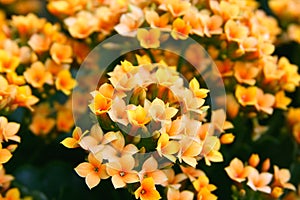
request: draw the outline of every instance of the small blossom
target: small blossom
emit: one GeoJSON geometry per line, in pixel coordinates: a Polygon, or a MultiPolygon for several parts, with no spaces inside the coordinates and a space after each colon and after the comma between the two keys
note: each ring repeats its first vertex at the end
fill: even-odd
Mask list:
{"type": "Polygon", "coordinates": [[[42,88],[45,83],[50,84],[52,84],[53,83],[52,76],[50,72],[46,70],[45,66],[41,62],[37,61],[38,62],[33,63],[30,68],[29,68],[24,72],[24,76],[27,82],[31,84],[33,87],[38,88],[42,88]]]}
{"type": "Polygon", "coordinates": [[[78,175],[85,178],[85,181],[88,187],[91,189],[96,186],[100,183],[101,179],[105,179],[109,178],[109,176],[106,172],[106,165],[104,164],[102,164],[102,159],[97,158],[97,159],[91,154],[89,154],[88,158],[88,162],[85,162],[78,165],[75,169],[78,175]]]}
{"type": "Polygon", "coordinates": [[[48,118],[42,115],[37,114],[37,115],[34,116],[30,125],[29,128],[35,135],[47,135],[52,130],[55,125],[55,120],[51,118],[48,118]]]}
{"type": "Polygon", "coordinates": [[[257,87],[254,86],[246,88],[242,86],[238,85],[235,92],[235,95],[239,103],[243,106],[251,105],[255,105],[257,102],[257,87]]]}
{"type": "Polygon", "coordinates": [[[230,178],[233,180],[238,182],[242,182],[246,180],[246,178],[249,174],[252,168],[248,166],[244,167],[244,164],[238,158],[234,158],[230,163],[230,165],[229,166],[225,168],[225,170],[230,178]]]}
{"type": "Polygon", "coordinates": [[[170,187],[169,189],[168,187],[167,195],[167,199],[170,200],[193,200],[194,198],[194,193],[188,190],[181,191],[181,192],[178,190],[174,189],[170,187]]]}
{"type": "Polygon", "coordinates": [[[266,193],[271,193],[271,188],[267,185],[271,182],[273,175],[267,172],[263,172],[259,174],[259,172],[254,168],[253,167],[251,171],[248,175],[248,180],[247,184],[252,190],[256,191],[260,191],[266,193]]]}
{"type": "Polygon", "coordinates": [[[287,182],[290,180],[291,176],[290,171],[287,169],[279,169],[279,167],[275,165],[274,166],[274,180],[272,185],[274,186],[278,186],[279,187],[288,189],[293,190],[295,191],[296,189],[294,185],[287,182]]]}
{"type": "Polygon", "coordinates": [[[55,81],[55,85],[57,90],[61,90],[64,94],[68,95],[70,94],[72,89],[76,86],[76,81],[72,78],[71,73],[67,70],[63,70],[59,72],[55,81]]]}
{"type": "Polygon", "coordinates": [[[80,127],[76,127],[73,132],[72,135],[72,137],[68,137],[64,139],[61,143],[62,144],[66,147],[69,148],[75,148],[79,147],[79,143],[81,139],[88,131],[85,131],[83,134],[81,129],[80,127]]]}
{"type": "Polygon", "coordinates": [[[173,22],[172,26],[172,30],[171,34],[173,38],[177,40],[179,39],[183,40],[187,39],[189,34],[191,30],[191,26],[184,21],[184,20],[180,18],[176,18],[173,22]]]}
{"type": "Polygon", "coordinates": [[[53,43],[50,49],[50,54],[52,58],[55,62],[59,64],[64,63],[71,63],[72,61],[72,50],[71,46],[63,44],[57,43],[53,43]]]}
{"type": "Polygon", "coordinates": [[[135,196],[136,199],[147,200],[156,200],[161,199],[161,197],[158,191],[156,190],[153,178],[149,177],[142,180],[144,181],[141,182],[141,186],[134,192],[135,196]]]}
{"type": "Polygon", "coordinates": [[[15,142],[20,142],[20,137],[16,135],[20,128],[20,124],[13,122],[8,122],[7,118],[3,116],[0,116],[0,142],[4,142],[2,141],[8,142],[8,140],[17,141],[15,142]]]}

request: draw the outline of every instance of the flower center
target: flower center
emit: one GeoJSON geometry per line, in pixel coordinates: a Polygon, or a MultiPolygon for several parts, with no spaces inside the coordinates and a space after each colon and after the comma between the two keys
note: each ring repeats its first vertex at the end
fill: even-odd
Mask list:
{"type": "Polygon", "coordinates": [[[125,172],[123,171],[122,171],[118,174],[122,177],[125,176],[125,172]]]}

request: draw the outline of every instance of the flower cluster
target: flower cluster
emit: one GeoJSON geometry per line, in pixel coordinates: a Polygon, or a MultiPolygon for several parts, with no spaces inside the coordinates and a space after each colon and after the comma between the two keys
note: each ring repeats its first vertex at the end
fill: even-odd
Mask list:
{"type": "MultiPolygon", "coordinates": [[[[224,132],[221,119],[221,124],[213,123],[204,123],[205,118],[201,118],[209,107],[204,105],[208,90],[201,88],[197,79],[193,78],[189,83],[189,87],[185,87],[184,80],[174,68],[167,66],[164,62],[158,63],[140,63],[136,66],[126,60],[115,67],[113,71],[108,73],[110,83],[104,83],[96,90],[91,93],[93,100],[89,106],[91,111],[97,116],[101,126],[97,122],[89,131],[83,132],[78,126],[74,131],[72,138],[67,138],[61,143],[70,148],[80,147],[90,152],[88,158],[88,162],[82,163],[75,168],[76,172],[81,176],[86,178],[87,185],[91,188],[96,186],[102,180],[110,177],[115,188],[130,187],[135,188],[135,197],[143,199],[159,199],[160,195],[155,189],[155,185],[161,185],[169,188],[167,195],[171,199],[175,198],[177,194],[188,194],[189,199],[193,199],[194,193],[189,191],[179,191],[182,182],[190,173],[190,179],[199,198],[217,198],[210,192],[217,188],[210,184],[208,179],[202,171],[195,169],[198,160],[204,158],[207,166],[214,162],[224,161],[222,155],[219,151],[220,145],[219,138],[214,135],[215,126],[222,129],[217,131],[224,132]],[[174,171],[171,167],[178,165],[182,166],[182,174],[175,175],[183,177],[174,183],[174,171]]],[[[218,110],[213,113],[213,118],[220,118],[225,115],[224,111],[218,110]]]]}

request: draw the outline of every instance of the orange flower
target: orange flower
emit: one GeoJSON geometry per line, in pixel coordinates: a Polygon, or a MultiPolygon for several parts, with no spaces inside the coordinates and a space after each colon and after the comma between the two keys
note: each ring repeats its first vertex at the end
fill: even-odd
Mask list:
{"type": "Polygon", "coordinates": [[[257,76],[260,70],[251,63],[237,62],[234,65],[234,75],[238,82],[240,83],[244,83],[250,85],[254,85],[256,81],[255,79],[257,76]]]}
{"type": "Polygon", "coordinates": [[[8,122],[7,118],[3,116],[0,116],[0,142],[4,142],[2,141],[8,142],[8,140],[17,141],[15,142],[20,142],[20,137],[16,135],[20,128],[20,124],[13,122],[8,122]]]}
{"type": "Polygon", "coordinates": [[[20,196],[20,192],[19,189],[15,188],[13,188],[9,189],[6,193],[4,199],[0,193],[0,199],[3,200],[1,199],[6,200],[21,200],[20,196]]]}
{"type": "Polygon", "coordinates": [[[294,125],[293,128],[293,135],[297,142],[300,144],[300,123],[298,123],[294,125]]]}
{"type": "Polygon", "coordinates": [[[76,127],[73,132],[72,135],[72,137],[68,137],[64,139],[61,143],[62,144],[66,147],[69,148],[75,148],[79,147],[79,142],[80,142],[82,137],[87,133],[89,132],[87,131],[86,130],[83,134],[81,129],[80,127],[76,127]]]}
{"type": "Polygon", "coordinates": [[[29,68],[24,72],[24,76],[27,82],[30,83],[33,87],[38,88],[42,88],[45,83],[50,84],[54,83],[53,82],[51,73],[47,71],[44,65],[39,61],[37,61],[32,64],[30,68],[29,68]]]}
{"type": "Polygon", "coordinates": [[[160,16],[159,17],[158,13],[152,10],[148,11],[148,9],[145,13],[145,18],[148,23],[153,28],[161,28],[170,29],[169,21],[169,17],[170,17],[169,13],[166,13],[160,16]]]}
{"type": "Polygon", "coordinates": [[[252,168],[251,172],[248,175],[248,180],[247,184],[252,190],[256,191],[260,191],[266,193],[271,193],[271,188],[267,185],[271,182],[273,175],[267,172],[263,172],[259,174],[259,173],[256,168],[252,168]]]}
{"type": "Polygon", "coordinates": [[[226,172],[231,179],[238,182],[242,182],[246,180],[246,177],[249,175],[250,171],[254,168],[248,166],[244,167],[244,165],[238,158],[234,158],[230,163],[231,164],[227,167],[225,169],[226,172]]]}
{"type": "Polygon", "coordinates": [[[295,191],[296,189],[294,185],[287,182],[290,180],[291,176],[290,171],[287,169],[279,169],[279,167],[275,165],[274,166],[274,180],[272,186],[275,186],[288,189],[293,190],[295,191]]]}
{"type": "Polygon", "coordinates": [[[127,112],[128,117],[129,121],[132,125],[140,127],[143,126],[151,121],[151,119],[148,115],[148,113],[146,109],[139,105],[140,106],[137,106],[132,109],[128,109],[127,112]]]}
{"type": "Polygon", "coordinates": [[[290,107],[292,108],[289,108],[287,116],[287,120],[290,125],[292,126],[300,122],[300,117],[299,119],[300,113],[300,108],[296,108],[290,107]]]}
{"type": "Polygon", "coordinates": [[[183,40],[187,39],[189,34],[191,30],[191,26],[184,21],[184,20],[180,18],[177,18],[173,21],[172,26],[172,30],[171,34],[173,38],[177,40],[179,39],[183,40]]]}
{"type": "Polygon", "coordinates": [[[158,164],[156,160],[151,156],[143,163],[142,169],[139,173],[140,180],[143,180],[145,176],[146,177],[152,177],[156,185],[157,184],[163,185],[168,179],[165,173],[162,171],[158,169],[158,164]]]}
{"type": "Polygon", "coordinates": [[[170,200],[193,200],[194,198],[194,193],[190,191],[186,190],[180,192],[180,191],[173,188],[169,187],[167,193],[167,199],[170,200]]]}
{"type": "Polygon", "coordinates": [[[55,120],[51,118],[46,118],[45,116],[37,114],[37,115],[34,116],[30,125],[29,128],[35,135],[47,135],[53,128],[55,124],[55,120]]]}
{"type": "Polygon", "coordinates": [[[46,22],[46,19],[42,18],[41,19],[36,16],[35,14],[29,13],[29,14],[25,16],[21,15],[17,16],[16,15],[12,16],[12,22],[11,22],[14,27],[16,27],[19,33],[24,36],[24,35],[33,33],[37,32],[43,28],[46,22]]]}
{"type": "Polygon", "coordinates": [[[160,34],[160,30],[158,29],[151,29],[148,31],[147,29],[143,29],[139,28],[137,32],[137,38],[140,42],[141,47],[146,48],[158,48],[160,45],[160,40],[159,42],[160,34]]]}
{"type": "Polygon", "coordinates": [[[206,14],[201,14],[200,17],[201,22],[203,25],[204,26],[203,29],[204,34],[208,37],[211,37],[213,35],[222,34],[223,30],[222,28],[223,22],[223,18],[218,15],[209,16],[209,15],[205,13],[206,14]]]}
{"type": "Polygon", "coordinates": [[[233,19],[237,17],[240,11],[240,7],[237,4],[225,1],[217,2],[219,1],[210,1],[210,6],[213,11],[218,14],[222,17],[224,21],[226,21],[230,19],[233,19]]]}
{"type": "Polygon", "coordinates": [[[69,132],[72,128],[74,126],[74,122],[73,115],[72,111],[67,109],[63,109],[57,113],[57,121],[56,126],[58,131],[69,132]]]}
{"type": "Polygon", "coordinates": [[[215,185],[211,184],[209,184],[209,180],[207,176],[205,175],[200,175],[194,182],[193,180],[193,185],[196,191],[199,192],[204,189],[206,188],[207,190],[211,192],[212,191],[216,190],[218,188],[215,185]]]}
{"type": "Polygon", "coordinates": [[[257,89],[257,101],[255,105],[255,106],[258,111],[262,111],[268,114],[272,114],[273,113],[273,109],[272,106],[274,105],[275,101],[275,97],[271,94],[264,94],[262,89],[258,88],[257,89]]]}
{"type": "Polygon", "coordinates": [[[17,88],[17,93],[15,98],[13,102],[13,103],[18,105],[19,106],[28,107],[32,112],[33,110],[31,106],[37,103],[39,100],[38,98],[32,95],[32,92],[29,86],[27,85],[23,86],[21,86],[17,88]]]}
{"type": "Polygon", "coordinates": [[[107,98],[99,92],[98,91],[94,91],[92,94],[94,98],[89,106],[89,107],[94,114],[99,115],[100,115],[109,111],[111,107],[112,103],[111,99],[109,98],[107,98]]]}
{"type": "Polygon", "coordinates": [[[183,15],[188,12],[191,6],[191,3],[186,1],[180,0],[168,0],[161,4],[159,8],[170,12],[174,18],[177,17],[179,17],[183,15]]]}
{"type": "Polygon", "coordinates": [[[227,94],[226,97],[227,98],[226,101],[226,106],[227,116],[231,118],[231,119],[235,118],[238,114],[240,106],[239,103],[238,103],[233,95],[234,94],[227,94]]]}
{"type": "Polygon", "coordinates": [[[72,63],[73,59],[72,58],[72,50],[71,46],[63,44],[57,43],[53,43],[50,49],[50,54],[52,58],[55,62],[59,64],[62,63],[72,63]]]}
{"type": "Polygon", "coordinates": [[[21,75],[19,76],[16,72],[12,71],[10,73],[9,71],[6,75],[7,80],[10,84],[19,85],[17,86],[21,85],[24,85],[26,82],[23,76],[21,75]]]}
{"type": "Polygon", "coordinates": [[[102,164],[102,159],[97,158],[97,159],[91,154],[89,154],[88,158],[88,162],[85,162],[78,165],[75,169],[75,170],[80,177],[85,177],[85,181],[88,187],[91,189],[96,186],[100,183],[101,179],[105,179],[109,178],[109,176],[106,171],[106,165],[104,164],[102,164]]]}
{"type": "Polygon", "coordinates": [[[2,143],[0,143],[0,168],[1,170],[3,166],[1,165],[9,161],[12,156],[11,152],[7,149],[3,149],[2,147],[2,143]]]}
{"type": "MultiPolygon", "coordinates": [[[[107,166],[107,172],[111,177],[112,175],[112,179],[111,179],[114,186],[114,188],[121,188],[125,187],[127,183],[134,183],[139,181],[139,178],[137,172],[133,170],[134,166],[135,166],[135,162],[134,158],[130,155],[124,155],[117,161],[108,163],[107,166]]],[[[153,184],[154,186],[154,182],[152,178],[153,184]]]]}
{"type": "Polygon", "coordinates": [[[210,192],[207,188],[204,188],[200,190],[197,195],[197,199],[200,200],[217,200],[217,196],[216,196],[210,192]]]}
{"type": "Polygon", "coordinates": [[[234,41],[240,43],[244,41],[247,37],[249,33],[249,28],[237,21],[232,20],[228,20],[225,25],[224,30],[225,28],[225,33],[228,41],[234,41]]]}
{"type": "Polygon", "coordinates": [[[38,53],[41,53],[49,50],[51,42],[51,38],[48,37],[44,35],[40,34],[33,34],[30,38],[28,42],[29,45],[33,50],[34,51],[38,53]]]}
{"type": "Polygon", "coordinates": [[[152,177],[148,177],[150,178],[146,178],[141,182],[141,186],[134,192],[135,196],[136,199],[140,198],[142,200],[156,200],[161,199],[161,197],[159,193],[156,189],[154,183],[154,181],[152,177]]]}
{"type": "Polygon", "coordinates": [[[257,102],[257,87],[253,86],[246,88],[240,85],[238,85],[235,92],[235,95],[239,103],[243,106],[251,105],[255,105],[257,102]]]}
{"type": "Polygon", "coordinates": [[[60,71],[64,70],[68,70],[70,67],[70,65],[68,64],[59,64],[52,60],[53,59],[48,58],[45,63],[45,67],[53,76],[57,76],[60,71]]]}
{"type": "Polygon", "coordinates": [[[0,72],[10,72],[15,71],[18,66],[20,62],[19,58],[2,49],[0,49],[0,72]]]}
{"type": "Polygon", "coordinates": [[[69,90],[72,90],[76,85],[76,81],[72,78],[71,73],[67,70],[63,70],[58,73],[55,83],[56,87],[57,90],[61,90],[64,94],[68,95],[72,92],[69,90]]]}

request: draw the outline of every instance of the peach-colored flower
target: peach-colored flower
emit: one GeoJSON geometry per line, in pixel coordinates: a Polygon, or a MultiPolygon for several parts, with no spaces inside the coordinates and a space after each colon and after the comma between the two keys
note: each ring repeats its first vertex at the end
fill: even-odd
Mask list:
{"type": "Polygon", "coordinates": [[[52,130],[55,125],[55,120],[51,118],[48,118],[42,115],[37,114],[37,115],[34,116],[30,125],[29,128],[35,135],[46,135],[52,130]]]}
{"type": "Polygon", "coordinates": [[[225,168],[225,170],[228,176],[233,180],[238,182],[242,182],[246,180],[247,177],[252,169],[252,167],[248,166],[244,167],[244,164],[238,158],[234,158],[230,163],[230,165],[229,166],[225,168]]]}
{"type": "Polygon", "coordinates": [[[158,191],[156,190],[153,178],[152,177],[148,177],[148,178],[143,179],[139,188],[134,192],[135,196],[136,199],[147,200],[156,200],[161,199],[161,197],[158,191]]]}
{"type": "Polygon", "coordinates": [[[256,93],[257,91],[257,101],[255,105],[255,106],[258,111],[262,111],[268,114],[272,114],[273,112],[273,110],[272,106],[273,106],[275,102],[275,98],[272,94],[266,93],[268,94],[264,94],[262,89],[258,88],[257,87],[256,93]]]}
{"type": "Polygon", "coordinates": [[[11,22],[14,27],[16,27],[20,35],[24,36],[24,35],[38,32],[40,30],[43,28],[46,22],[46,19],[44,18],[38,18],[35,14],[31,13],[29,13],[29,14],[25,16],[21,15],[17,16],[17,15],[12,16],[12,22],[11,22]]]}
{"type": "Polygon", "coordinates": [[[178,190],[181,186],[180,182],[181,182],[187,179],[187,176],[183,173],[179,173],[175,175],[175,171],[171,168],[167,169],[163,170],[163,171],[166,175],[168,179],[163,185],[164,187],[168,186],[169,188],[171,187],[178,190]]]}
{"type": "Polygon", "coordinates": [[[226,108],[227,116],[231,118],[231,119],[235,118],[238,114],[240,106],[239,104],[233,95],[234,94],[227,94],[226,97],[227,98],[226,101],[226,108]]]}
{"type": "MultiPolygon", "coordinates": [[[[125,187],[127,183],[134,183],[139,181],[139,178],[137,172],[134,170],[133,169],[135,165],[135,161],[133,157],[132,156],[127,154],[120,157],[118,161],[107,163],[107,172],[111,177],[112,175],[112,179],[111,179],[114,186],[114,188],[120,188],[125,187]]],[[[153,184],[154,186],[154,182],[153,180],[153,184]]]]}
{"type": "Polygon", "coordinates": [[[72,57],[73,51],[72,53],[72,49],[70,45],[62,44],[58,43],[54,43],[53,45],[52,43],[50,50],[50,54],[52,58],[55,62],[59,64],[62,63],[71,63],[73,61],[72,57]]]}
{"type": "Polygon", "coordinates": [[[45,61],[45,67],[53,76],[57,76],[60,71],[65,70],[69,70],[70,66],[69,64],[64,64],[60,63],[60,64],[57,63],[53,60],[49,58],[45,61]]]}
{"type": "Polygon", "coordinates": [[[85,178],[85,181],[88,187],[91,189],[96,186],[100,183],[101,179],[105,179],[109,178],[109,176],[106,171],[106,165],[104,164],[102,164],[102,159],[97,158],[97,159],[91,154],[89,154],[88,158],[88,162],[85,162],[78,165],[75,169],[78,175],[85,178]]]}
{"type": "Polygon", "coordinates": [[[1,187],[5,190],[5,189],[9,188],[11,181],[15,179],[14,178],[12,175],[9,175],[5,173],[5,169],[3,168],[1,169],[0,170],[0,183],[1,187]]]}
{"type": "Polygon", "coordinates": [[[194,193],[188,190],[185,190],[180,192],[180,191],[173,188],[169,187],[167,193],[167,199],[170,200],[193,200],[194,198],[194,193]]]}
{"type": "Polygon", "coordinates": [[[11,152],[7,149],[5,147],[3,150],[2,145],[2,143],[0,143],[0,168],[1,170],[3,166],[1,165],[9,161],[12,156],[11,152]]]}
{"type": "Polygon", "coordinates": [[[254,85],[256,81],[255,79],[257,76],[260,70],[259,68],[255,67],[252,63],[236,62],[234,65],[234,76],[237,80],[240,83],[244,83],[250,85],[254,85]]]}
{"type": "Polygon", "coordinates": [[[202,145],[199,143],[189,138],[185,137],[186,138],[181,138],[183,139],[179,142],[180,144],[180,149],[178,153],[178,158],[180,162],[184,161],[184,162],[193,167],[196,167],[197,163],[196,157],[200,154],[202,149],[202,145]]]}
{"type": "Polygon", "coordinates": [[[240,85],[237,85],[236,92],[235,90],[235,95],[238,101],[242,106],[253,105],[257,104],[257,92],[258,88],[254,86],[253,86],[246,88],[240,85]]]}
{"type": "Polygon", "coordinates": [[[214,13],[218,14],[222,17],[224,21],[226,21],[230,19],[234,19],[237,18],[240,11],[240,7],[237,4],[225,1],[217,2],[219,1],[209,1],[210,7],[214,13]]]}
{"type": "Polygon", "coordinates": [[[187,39],[189,34],[191,30],[191,26],[184,21],[184,20],[180,18],[177,18],[173,21],[172,26],[172,30],[171,34],[173,38],[177,40],[179,39],[183,40],[187,39]]]}
{"type": "Polygon", "coordinates": [[[24,72],[24,76],[27,82],[31,84],[33,87],[38,88],[42,88],[45,83],[50,84],[52,84],[53,83],[52,76],[50,72],[46,70],[45,66],[40,61],[36,61],[38,62],[33,63],[30,68],[29,68],[24,72]]]}
{"type": "Polygon", "coordinates": [[[274,180],[272,186],[275,186],[288,189],[293,190],[295,191],[296,189],[294,185],[287,182],[290,180],[291,176],[290,171],[287,169],[279,169],[279,167],[275,165],[274,166],[274,180]]]}
{"type": "Polygon", "coordinates": [[[49,50],[51,42],[51,38],[48,37],[44,35],[40,34],[33,34],[30,38],[28,42],[29,45],[33,50],[34,51],[38,53],[41,53],[49,50]]]}
{"type": "Polygon", "coordinates": [[[188,167],[180,166],[181,169],[184,174],[188,176],[189,180],[192,182],[196,180],[199,176],[204,175],[205,175],[205,173],[199,169],[197,169],[193,167],[187,166],[188,167]]]}
{"type": "Polygon", "coordinates": [[[57,90],[61,90],[64,94],[68,95],[70,94],[72,89],[76,86],[76,82],[72,77],[70,71],[66,70],[63,70],[58,73],[58,74],[55,81],[55,85],[57,90]]]}
{"type": "Polygon", "coordinates": [[[72,137],[68,137],[64,139],[61,143],[62,144],[66,147],[69,148],[75,148],[79,147],[79,142],[80,142],[82,137],[87,133],[89,132],[87,131],[86,130],[83,134],[81,128],[79,127],[77,127],[73,130],[72,137]]]}
{"type": "Polygon", "coordinates": [[[90,35],[95,31],[97,30],[97,26],[98,22],[97,18],[90,12],[85,10],[82,10],[76,14],[76,16],[69,17],[64,20],[65,24],[68,26],[68,30],[70,33],[72,37],[82,39],[86,38],[90,35]]]}
{"type": "Polygon", "coordinates": [[[238,21],[230,20],[228,20],[225,25],[224,30],[225,28],[225,33],[228,41],[234,41],[240,43],[244,41],[247,37],[249,33],[249,31],[248,27],[242,24],[238,21]]]}
{"type": "Polygon", "coordinates": [[[207,136],[204,143],[202,148],[201,155],[199,156],[203,156],[205,160],[206,165],[210,166],[211,164],[211,162],[222,162],[223,160],[223,156],[219,151],[221,144],[219,138],[215,136],[207,136]]]}
{"type": "Polygon", "coordinates": [[[158,184],[163,185],[168,179],[165,173],[162,171],[158,169],[158,163],[153,156],[150,156],[143,164],[142,169],[139,173],[140,180],[142,180],[146,177],[152,177],[154,181],[155,184],[158,184]]]}
{"type": "Polygon", "coordinates": [[[158,48],[160,45],[160,40],[159,42],[160,34],[160,30],[158,29],[151,29],[148,31],[147,29],[143,29],[139,28],[137,31],[137,38],[140,42],[141,47],[146,48],[158,48]]]}
{"type": "Polygon", "coordinates": [[[271,193],[271,188],[267,185],[271,182],[273,175],[267,172],[263,172],[259,174],[259,173],[256,168],[252,168],[251,172],[248,175],[248,180],[247,184],[252,190],[256,191],[260,191],[266,193],[271,193]]]}
{"type": "Polygon", "coordinates": [[[223,78],[224,77],[232,76],[233,72],[233,70],[234,62],[233,62],[229,59],[225,59],[224,61],[216,60],[215,63],[223,78]]]}
{"type": "Polygon", "coordinates": [[[170,141],[169,139],[169,135],[166,133],[162,133],[158,140],[156,149],[157,149],[158,154],[165,157],[171,161],[174,162],[176,161],[176,157],[173,155],[176,154],[180,149],[180,144],[176,141],[170,141]]]}
{"type": "Polygon", "coordinates": [[[206,37],[211,37],[213,35],[218,35],[222,34],[223,30],[222,27],[223,23],[223,19],[219,15],[215,15],[209,16],[209,15],[205,13],[203,15],[201,12],[200,19],[201,23],[202,23],[204,35],[208,36],[206,37]]]}
{"type": "Polygon", "coordinates": [[[15,71],[18,66],[20,62],[19,58],[2,49],[0,49],[0,72],[8,72],[15,71]]]}
{"type": "Polygon", "coordinates": [[[137,29],[141,26],[144,21],[144,15],[142,10],[141,9],[141,8],[131,5],[129,5],[129,10],[130,8],[131,12],[121,15],[120,22],[119,24],[115,26],[115,30],[120,34],[125,36],[134,37],[136,34],[137,29]]]}
{"type": "Polygon", "coordinates": [[[20,124],[13,122],[8,122],[7,118],[3,116],[0,116],[0,142],[4,142],[2,141],[8,142],[8,140],[17,141],[15,142],[20,142],[20,137],[16,135],[20,128],[20,124]]]}

